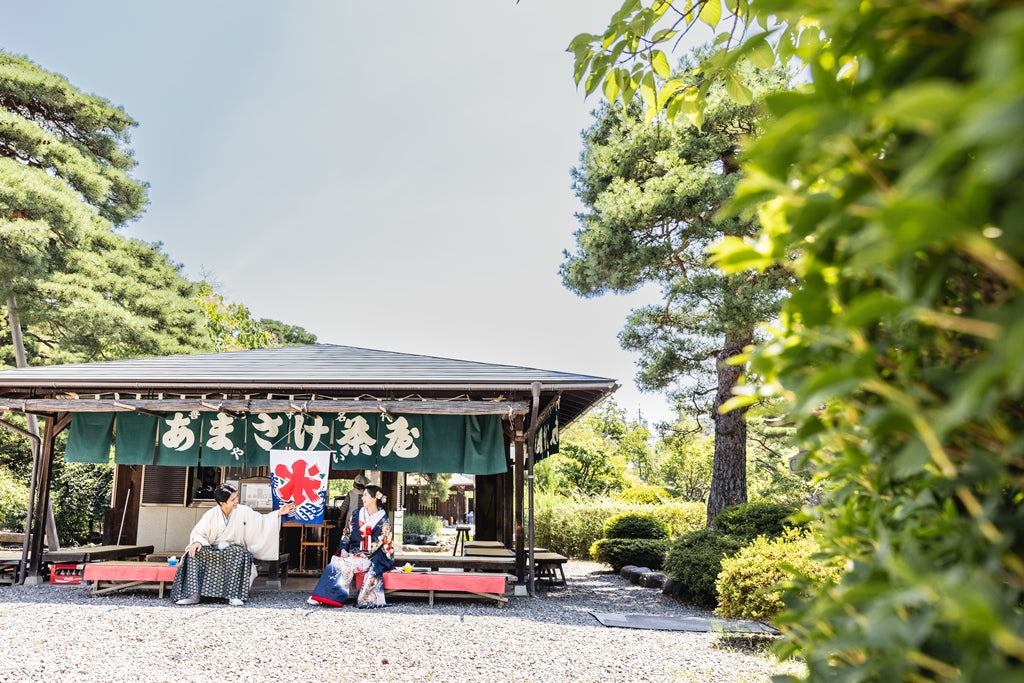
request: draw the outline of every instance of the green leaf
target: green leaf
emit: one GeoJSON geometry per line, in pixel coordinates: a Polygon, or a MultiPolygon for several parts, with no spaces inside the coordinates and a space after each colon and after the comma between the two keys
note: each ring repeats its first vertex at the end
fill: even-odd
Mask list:
{"type": "Polygon", "coordinates": [[[709,251],[711,255],[710,262],[727,272],[737,272],[753,270],[762,270],[772,265],[773,261],[773,254],[767,252],[758,245],[751,244],[737,237],[727,236],[720,241],[710,246],[709,251]]]}
{"type": "Polygon", "coordinates": [[[879,113],[892,118],[898,126],[917,130],[927,134],[941,133],[951,120],[955,119],[960,113],[960,104],[966,98],[963,89],[948,81],[932,80],[915,84],[898,91],[887,101],[878,105],[879,113]]]}
{"type": "Polygon", "coordinates": [[[595,54],[591,60],[590,71],[586,84],[585,93],[588,96],[593,93],[602,82],[609,68],[607,56],[602,54],[595,54]]]}
{"type": "Polygon", "coordinates": [[[607,74],[603,82],[603,92],[606,99],[610,102],[614,102],[618,95],[620,90],[617,80],[618,74],[618,70],[614,70],[607,74]]]}
{"type": "Polygon", "coordinates": [[[699,20],[708,25],[709,27],[714,28],[719,24],[722,14],[721,0],[706,0],[698,16],[699,20]]]}
{"type": "Polygon", "coordinates": [[[657,94],[655,88],[654,75],[650,72],[646,72],[641,80],[640,89],[641,95],[645,103],[649,109],[655,109],[657,105],[657,94]]]}
{"type": "Polygon", "coordinates": [[[746,56],[749,61],[756,67],[762,69],[767,69],[772,67],[775,63],[775,54],[771,46],[763,36],[758,36],[751,40],[753,44],[746,56]]]}
{"type": "Polygon", "coordinates": [[[741,105],[746,106],[751,104],[753,100],[753,94],[751,90],[745,86],[735,72],[731,71],[726,71],[726,90],[732,100],[741,105]]]}
{"type": "Polygon", "coordinates": [[[651,39],[655,43],[664,42],[670,40],[678,34],[678,31],[673,29],[661,29],[655,33],[651,39]]]}
{"type": "Polygon", "coordinates": [[[865,327],[876,324],[888,316],[896,316],[902,308],[903,303],[894,297],[884,292],[869,292],[855,298],[848,306],[845,312],[844,320],[845,324],[851,327],[865,327]]]}
{"type": "Polygon", "coordinates": [[[577,53],[575,57],[574,80],[577,87],[587,71],[589,67],[593,53],[589,48],[583,48],[582,51],[577,53]]]}
{"type": "Polygon", "coordinates": [[[592,34],[586,33],[582,33],[574,37],[568,46],[567,51],[575,51],[583,47],[589,47],[590,43],[597,39],[599,37],[592,34]]]}
{"type": "Polygon", "coordinates": [[[677,79],[673,79],[664,84],[658,93],[657,100],[659,106],[663,106],[671,100],[673,96],[685,89],[682,82],[677,79]]]}
{"type": "Polygon", "coordinates": [[[639,87],[639,82],[637,78],[632,75],[627,73],[620,87],[622,94],[622,99],[624,106],[632,101],[639,87]]]}
{"type": "Polygon", "coordinates": [[[660,50],[656,50],[652,53],[651,62],[651,67],[658,76],[663,79],[668,79],[670,76],[670,67],[667,59],[664,53],[660,50]]]}

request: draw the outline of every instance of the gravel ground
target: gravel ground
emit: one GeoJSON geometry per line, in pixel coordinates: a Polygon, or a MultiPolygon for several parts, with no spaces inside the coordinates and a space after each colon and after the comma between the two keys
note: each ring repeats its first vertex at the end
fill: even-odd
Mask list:
{"type": "Polygon", "coordinates": [[[367,610],[307,606],[304,592],[256,592],[244,608],[231,608],[217,601],[182,608],[148,590],[90,597],[88,586],[0,586],[0,681],[220,681],[231,678],[246,681],[510,681],[520,682],[573,681],[767,681],[775,673],[800,673],[795,663],[779,664],[765,648],[751,645],[744,637],[727,638],[717,634],[603,627],[590,611],[667,616],[706,616],[710,614],[665,597],[658,590],[637,587],[595,563],[567,562],[568,586],[541,590],[536,598],[512,598],[508,605],[472,600],[438,600],[429,608],[425,599],[403,598],[387,609],[367,610]]]}

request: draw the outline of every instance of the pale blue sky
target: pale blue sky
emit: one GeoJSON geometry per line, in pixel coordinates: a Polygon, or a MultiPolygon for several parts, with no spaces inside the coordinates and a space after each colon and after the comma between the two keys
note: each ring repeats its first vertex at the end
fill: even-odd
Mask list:
{"type": "Polygon", "coordinates": [[[228,299],[246,304],[255,316],[279,319],[315,332],[322,342],[582,373],[617,379],[622,385],[615,398],[631,414],[661,421],[671,414],[663,398],[634,390],[635,356],[620,349],[616,338],[629,309],[656,297],[656,292],[583,300],[563,288],[557,272],[564,249],[572,249],[578,204],[568,175],[581,150],[580,136],[599,100],[585,100],[572,82],[572,58],[564,49],[575,33],[600,31],[622,0],[455,0],[376,2],[270,0],[146,2],[124,0],[0,2],[1,46],[66,76],[75,86],[119,104],[140,123],[133,133],[138,177],[151,183],[149,209],[127,234],[160,243],[191,279],[209,275],[228,299]]]}

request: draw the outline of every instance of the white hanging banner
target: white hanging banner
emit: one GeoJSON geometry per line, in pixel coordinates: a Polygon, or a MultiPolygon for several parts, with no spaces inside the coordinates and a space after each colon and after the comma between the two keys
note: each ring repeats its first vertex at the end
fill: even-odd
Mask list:
{"type": "Polygon", "coordinates": [[[331,451],[270,450],[270,461],[271,485],[274,510],[279,509],[284,503],[293,502],[297,507],[291,515],[286,515],[282,520],[306,524],[320,525],[324,523],[324,512],[326,504],[331,451]]]}

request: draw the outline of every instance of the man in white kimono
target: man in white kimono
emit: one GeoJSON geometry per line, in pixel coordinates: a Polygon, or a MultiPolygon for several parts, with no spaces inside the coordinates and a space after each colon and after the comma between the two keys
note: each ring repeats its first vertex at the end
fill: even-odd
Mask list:
{"type": "Polygon", "coordinates": [[[202,596],[226,599],[233,606],[241,606],[248,597],[250,588],[257,575],[254,559],[276,561],[279,556],[280,517],[294,511],[295,505],[289,502],[276,511],[262,515],[246,505],[238,505],[238,495],[233,486],[222,484],[214,490],[214,498],[217,504],[202,516],[191,532],[190,543],[180,561],[170,596],[179,605],[197,604],[202,596]]]}

